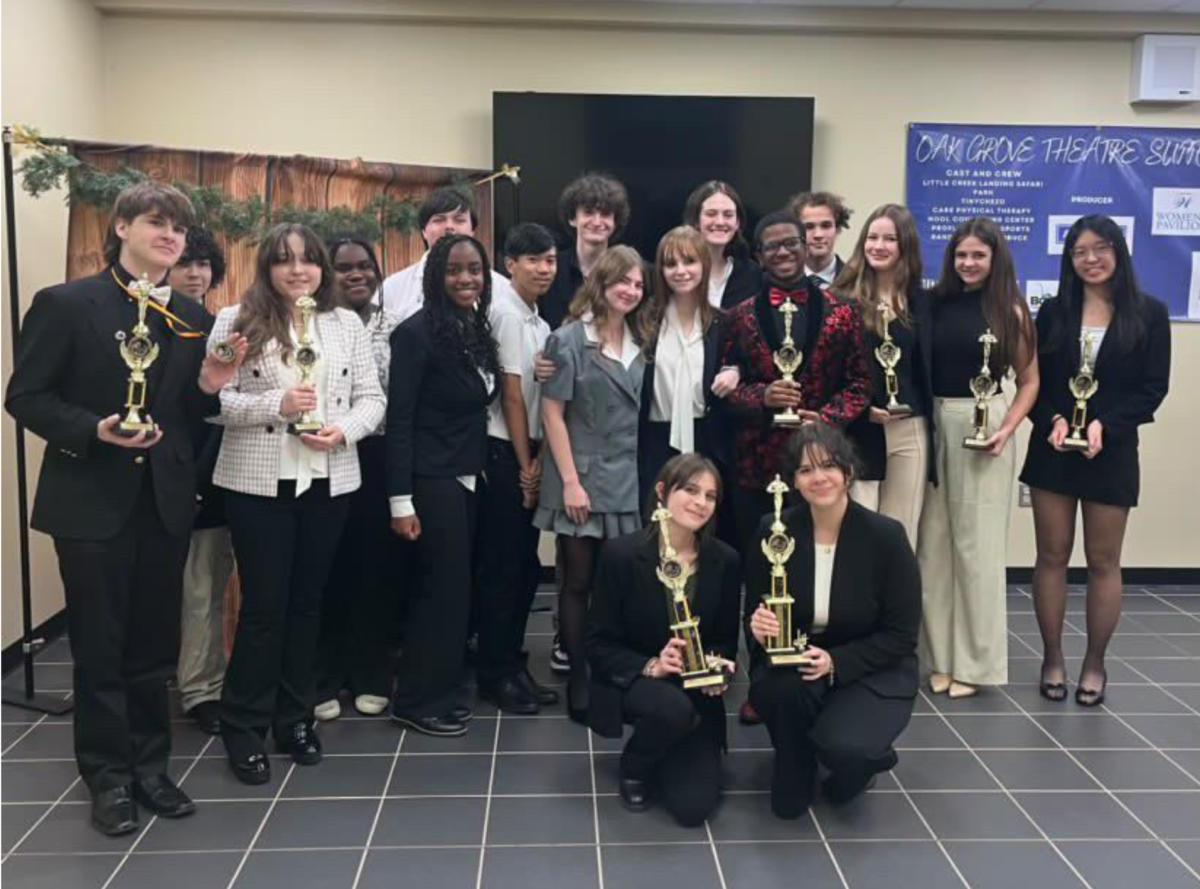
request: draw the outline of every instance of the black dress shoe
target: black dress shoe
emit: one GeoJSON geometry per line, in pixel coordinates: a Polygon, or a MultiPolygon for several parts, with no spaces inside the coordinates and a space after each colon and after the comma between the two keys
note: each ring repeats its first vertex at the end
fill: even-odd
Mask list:
{"type": "Polygon", "coordinates": [[[551,706],[558,703],[560,696],[557,690],[539,683],[533,676],[527,667],[516,675],[515,680],[541,707],[551,706]]]}
{"type": "Polygon", "coordinates": [[[123,786],[99,792],[93,795],[91,820],[93,826],[100,832],[109,836],[118,836],[132,833],[138,829],[138,814],[129,787],[123,786]]]}
{"type": "Polygon", "coordinates": [[[275,739],[278,752],[289,754],[295,763],[302,765],[313,765],[319,763],[322,758],[322,747],[318,737],[312,725],[304,720],[294,724],[283,737],[276,733],[275,739]]]}
{"type": "Polygon", "coordinates": [[[265,753],[258,752],[239,756],[230,755],[229,762],[236,778],[242,783],[249,785],[260,785],[268,783],[271,777],[271,773],[269,759],[265,753]]]}
{"type": "Polygon", "coordinates": [[[507,677],[494,684],[480,684],[479,689],[480,697],[492,703],[505,713],[520,715],[535,715],[541,710],[537,701],[514,677],[507,677]]]}
{"type": "Polygon", "coordinates": [[[622,777],[619,781],[619,790],[621,802],[624,808],[632,812],[643,812],[650,808],[651,802],[651,795],[650,788],[647,782],[641,780],[622,777]]]}
{"type": "Polygon", "coordinates": [[[132,788],[133,798],[142,806],[158,815],[167,818],[180,818],[191,814],[197,809],[192,800],[164,773],[136,780],[132,788]]]}
{"type": "Polygon", "coordinates": [[[468,728],[462,723],[452,719],[449,715],[426,717],[392,712],[391,720],[404,727],[429,736],[446,738],[463,736],[468,728]]]}
{"type": "Polygon", "coordinates": [[[826,799],[832,804],[837,805],[845,804],[862,793],[874,787],[878,781],[876,775],[872,774],[865,781],[860,779],[850,782],[839,780],[837,776],[831,776],[822,783],[822,790],[826,799]]]}
{"type": "Polygon", "coordinates": [[[455,705],[446,713],[446,718],[450,721],[459,723],[465,725],[471,721],[473,717],[473,713],[471,709],[464,705],[455,705]]]}
{"type": "Polygon", "coordinates": [[[211,735],[219,735],[221,731],[220,718],[220,704],[216,701],[204,701],[197,704],[184,714],[193,720],[200,730],[211,735]]]}
{"type": "Polygon", "coordinates": [[[762,720],[756,709],[750,701],[746,699],[740,707],[738,714],[740,724],[749,726],[761,724],[762,720]]]}

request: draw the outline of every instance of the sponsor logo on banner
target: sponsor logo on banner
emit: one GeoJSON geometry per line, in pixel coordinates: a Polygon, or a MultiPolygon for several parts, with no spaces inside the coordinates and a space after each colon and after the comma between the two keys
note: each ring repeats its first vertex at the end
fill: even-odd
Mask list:
{"type": "MultiPolygon", "coordinates": [[[[1069,215],[1048,215],[1048,255],[1061,255],[1063,251],[1063,245],[1068,232],[1073,225],[1083,214],[1073,214],[1069,215]]],[[[1131,256],[1134,251],[1134,216],[1109,216],[1120,227],[1125,237],[1131,256]]]]}
{"type": "Polygon", "coordinates": [[[1191,253],[1192,263],[1188,305],[1188,318],[1200,321],[1200,251],[1191,253]]]}
{"type": "Polygon", "coordinates": [[[1200,236],[1200,188],[1153,188],[1152,234],[1162,236],[1200,236]]]}
{"type": "Polygon", "coordinates": [[[1031,312],[1036,315],[1041,304],[1046,300],[1052,298],[1056,295],[1059,284],[1058,280],[1040,280],[1030,279],[1025,282],[1024,292],[1031,312]]]}

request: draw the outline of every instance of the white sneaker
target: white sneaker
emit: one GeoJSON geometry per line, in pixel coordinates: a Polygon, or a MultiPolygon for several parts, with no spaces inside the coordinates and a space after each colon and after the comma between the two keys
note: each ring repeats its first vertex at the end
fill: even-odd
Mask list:
{"type": "Polygon", "coordinates": [[[339,700],[335,698],[323,702],[317,705],[314,709],[314,716],[319,721],[331,721],[337,719],[341,714],[341,709],[339,700]]]}
{"type": "Polygon", "coordinates": [[[561,641],[559,635],[555,634],[552,643],[552,647],[549,664],[551,671],[557,674],[569,674],[571,671],[571,665],[569,657],[561,645],[561,641]]]}
{"type": "Polygon", "coordinates": [[[356,710],[363,715],[374,716],[383,713],[389,703],[389,699],[381,696],[364,694],[356,696],[354,700],[354,705],[356,710]]]}

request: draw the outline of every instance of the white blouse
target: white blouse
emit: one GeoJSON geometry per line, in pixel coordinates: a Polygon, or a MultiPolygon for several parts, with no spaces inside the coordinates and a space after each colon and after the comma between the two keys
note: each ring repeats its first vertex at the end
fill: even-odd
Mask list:
{"type": "Polygon", "coordinates": [[[815,544],[816,555],[815,562],[813,615],[812,635],[818,634],[824,631],[828,624],[833,570],[836,553],[836,545],[830,546],[815,544]]]}
{"type": "MultiPolygon", "coordinates": [[[[298,435],[286,434],[283,439],[280,455],[279,480],[295,480],[297,497],[309,489],[313,479],[327,478],[329,473],[328,462],[329,452],[313,450],[302,443],[298,435]]],[[[310,318],[309,331],[312,344],[318,355],[312,382],[317,396],[317,404],[312,416],[324,419],[327,406],[328,366],[322,352],[320,335],[316,324],[310,318]]],[[[299,347],[299,340],[294,325],[289,325],[292,349],[291,359],[283,364],[280,375],[285,391],[301,385],[301,374],[295,362],[296,351],[299,347]]]]}
{"type": "Polygon", "coordinates": [[[715,308],[721,308],[724,292],[733,270],[734,263],[732,257],[727,257],[720,272],[715,268],[710,272],[708,294],[709,303],[715,308]]]}
{"type": "Polygon", "coordinates": [[[671,422],[669,445],[681,453],[688,453],[694,450],[694,419],[704,416],[706,408],[703,386],[704,360],[704,343],[699,312],[694,316],[692,331],[684,334],[675,303],[671,302],[667,307],[659,333],[659,340],[655,355],[654,392],[648,418],[653,422],[671,422]]]}

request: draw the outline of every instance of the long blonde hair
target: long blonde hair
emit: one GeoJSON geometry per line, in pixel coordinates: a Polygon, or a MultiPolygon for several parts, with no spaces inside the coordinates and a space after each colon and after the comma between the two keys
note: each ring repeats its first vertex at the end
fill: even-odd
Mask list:
{"type": "Polygon", "coordinates": [[[919,286],[922,280],[922,265],[919,235],[915,221],[909,211],[901,205],[889,203],[879,207],[868,216],[860,232],[854,251],[838,276],[833,286],[835,293],[858,305],[865,327],[882,337],[884,332],[884,321],[878,308],[879,300],[876,273],[865,257],[865,246],[870,227],[877,219],[886,218],[892,222],[896,232],[899,251],[899,262],[896,274],[895,319],[905,326],[912,326],[909,298],[910,289],[919,286]]]}
{"type": "Polygon", "coordinates": [[[642,300],[635,309],[626,316],[626,322],[637,345],[642,346],[642,325],[640,319],[646,305],[645,287],[646,273],[645,264],[639,253],[632,246],[618,245],[607,249],[601,256],[593,270],[578,291],[569,308],[571,319],[580,320],[590,314],[597,331],[603,334],[610,309],[605,292],[636,268],[642,272],[644,290],[642,300]]]}
{"type": "Polygon", "coordinates": [[[657,247],[654,286],[648,297],[648,304],[641,317],[643,348],[648,357],[654,350],[673,292],[666,279],[665,270],[668,260],[693,260],[701,263],[702,273],[696,291],[701,330],[706,336],[717,313],[708,301],[708,291],[711,268],[711,255],[704,237],[697,229],[686,224],[674,228],[662,237],[657,247]]]}

